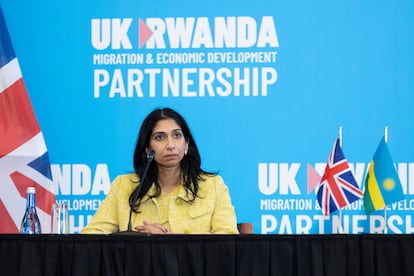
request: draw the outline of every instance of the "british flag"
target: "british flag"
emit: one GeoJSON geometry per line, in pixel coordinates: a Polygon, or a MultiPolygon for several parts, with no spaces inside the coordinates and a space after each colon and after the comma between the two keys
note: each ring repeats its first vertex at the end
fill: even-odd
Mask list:
{"type": "Polygon", "coordinates": [[[43,135],[40,129],[28,96],[26,90],[19,64],[13,49],[1,7],[0,5],[0,216],[1,220],[0,227],[0,233],[18,233],[24,213],[26,202],[26,188],[33,185],[36,189],[36,197],[37,211],[41,222],[42,232],[50,232],[51,206],[55,198],[48,154],[43,135]]]}
{"type": "Polygon", "coordinates": [[[320,182],[317,197],[318,202],[324,215],[328,215],[339,209],[340,209],[363,197],[363,194],[359,188],[341,148],[340,143],[340,139],[338,138],[335,143],[330,155],[323,175],[320,182]]]}

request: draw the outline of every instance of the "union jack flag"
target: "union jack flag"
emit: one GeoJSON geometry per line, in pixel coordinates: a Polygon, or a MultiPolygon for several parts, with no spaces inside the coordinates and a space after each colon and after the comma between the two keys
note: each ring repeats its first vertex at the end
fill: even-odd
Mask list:
{"type": "Polygon", "coordinates": [[[27,94],[19,64],[13,49],[1,7],[0,5],[0,216],[1,220],[0,227],[0,233],[18,233],[25,210],[26,202],[26,188],[33,185],[36,189],[36,199],[37,211],[41,224],[43,233],[50,232],[51,212],[51,206],[55,198],[48,154],[44,139],[27,94]]]}
{"type": "Polygon", "coordinates": [[[325,170],[324,175],[322,176],[317,194],[317,199],[324,215],[328,215],[339,209],[340,209],[363,197],[363,193],[361,192],[340,146],[340,139],[338,138],[335,143],[328,160],[325,170]]]}

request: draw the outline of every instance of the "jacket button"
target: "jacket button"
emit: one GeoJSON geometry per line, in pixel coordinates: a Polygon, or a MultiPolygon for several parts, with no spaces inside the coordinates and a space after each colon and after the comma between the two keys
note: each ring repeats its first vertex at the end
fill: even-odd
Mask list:
{"type": "Polygon", "coordinates": [[[177,198],[176,200],[176,204],[177,206],[181,206],[182,204],[182,203],[181,199],[177,198]]]}

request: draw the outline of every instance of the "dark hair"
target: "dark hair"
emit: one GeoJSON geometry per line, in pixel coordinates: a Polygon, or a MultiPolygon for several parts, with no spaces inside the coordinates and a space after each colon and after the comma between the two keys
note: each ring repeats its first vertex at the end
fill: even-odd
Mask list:
{"type": "MultiPolygon", "coordinates": [[[[201,167],[201,158],[196,143],[184,118],[177,112],[170,108],[161,108],[153,110],[144,120],[139,131],[133,159],[134,172],[142,179],[145,167],[148,161],[146,149],[149,145],[151,136],[155,126],[159,121],[167,119],[173,119],[180,127],[183,133],[185,139],[188,144],[188,151],[181,161],[181,168],[183,176],[184,186],[187,192],[187,195],[191,194],[190,202],[192,202],[198,197],[199,181],[203,179],[201,174],[207,174],[214,175],[215,173],[205,172],[201,167]]],[[[150,166],[146,177],[143,183],[139,183],[139,186],[142,185],[141,189],[136,188],[131,194],[129,199],[129,203],[134,212],[138,212],[139,205],[142,199],[147,193],[154,182],[157,189],[155,195],[148,195],[151,197],[156,197],[160,195],[161,189],[157,178],[158,168],[154,161],[150,166]],[[133,198],[137,198],[137,202],[133,202],[133,198]]]]}

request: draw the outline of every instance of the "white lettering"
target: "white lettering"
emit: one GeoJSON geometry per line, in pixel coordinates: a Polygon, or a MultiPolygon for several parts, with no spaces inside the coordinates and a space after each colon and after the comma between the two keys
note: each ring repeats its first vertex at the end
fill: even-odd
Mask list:
{"type": "Polygon", "coordinates": [[[100,96],[100,89],[101,87],[105,87],[109,82],[109,74],[107,70],[97,69],[95,70],[94,71],[94,96],[95,98],[99,98],[100,96]]]}
{"type": "Polygon", "coordinates": [[[266,234],[275,231],[277,226],[277,221],[275,217],[271,215],[262,215],[261,218],[261,233],[264,234],[266,234]]]}
{"type": "Polygon", "coordinates": [[[127,34],[132,21],[131,17],[123,20],[119,19],[112,19],[112,49],[132,49],[132,46],[127,34]]]}
{"type": "Polygon", "coordinates": [[[385,233],[385,229],[386,225],[385,218],[381,216],[375,215],[371,215],[370,218],[370,232],[373,233],[385,233]]]}
{"type": "Polygon", "coordinates": [[[184,18],[180,17],[175,19],[173,18],[166,18],[166,25],[170,27],[167,30],[168,38],[170,43],[170,47],[174,49],[181,47],[182,48],[189,48],[191,44],[191,36],[193,31],[195,19],[194,17],[184,18]]]}
{"type": "Polygon", "coordinates": [[[310,217],[306,215],[297,215],[296,218],[296,233],[299,234],[309,234],[311,230],[312,226],[312,221],[310,217]]]}
{"type": "Polygon", "coordinates": [[[268,46],[273,47],[279,47],[278,37],[277,37],[275,25],[273,18],[274,17],[268,16],[263,16],[258,37],[257,46],[258,47],[264,47],[268,46]]]}
{"type": "MultiPolygon", "coordinates": [[[[146,24],[153,32],[152,36],[150,37],[146,43],[146,47],[149,49],[155,49],[153,48],[161,49],[165,49],[166,47],[165,42],[163,36],[165,32],[166,28],[166,26],[163,20],[159,18],[149,18],[147,19],[146,20],[146,24]]],[[[167,22],[168,26],[170,26],[171,22],[169,19],[167,22]]]]}
{"type": "Polygon", "coordinates": [[[258,187],[260,192],[265,195],[271,195],[275,193],[277,191],[278,187],[278,164],[273,163],[269,164],[263,163],[259,163],[258,166],[258,187]]]}
{"type": "MultiPolygon", "coordinates": [[[[167,46],[167,41],[171,49],[183,48],[186,49],[191,47],[195,49],[202,48],[243,48],[256,47],[260,48],[271,47],[279,47],[279,43],[274,20],[271,16],[263,16],[259,25],[254,18],[246,16],[238,17],[215,17],[211,27],[209,18],[205,17],[200,17],[196,18],[192,17],[185,18],[181,17],[174,18],[170,17],[166,18],[165,21],[159,18],[146,18],[146,25],[154,32],[148,40],[146,44],[147,49],[165,49],[167,46]]],[[[125,27],[120,29],[125,33],[125,27]]]]}
{"type": "Polygon", "coordinates": [[[120,69],[115,69],[113,74],[111,84],[109,97],[112,98],[117,94],[119,94],[119,97],[123,97],[122,98],[126,97],[125,84],[124,86],[123,77],[120,69]]]}
{"type": "Polygon", "coordinates": [[[113,19],[92,19],[91,24],[91,41],[94,48],[98,50],[102,50],[106,49],[111,46],[110,43],[112,44],[112,49],[132,49],[132,46],[128,36],[128,31],[130,26],[132,22],[132,18],[122,19],[117,18],[113,19]]]}
{"type": "Polygon", "coordinates": [[[208,18],[204,17],[202,17],[197,20],[194,32],[193,39],[192,48],[201,48],[199,47],[203,46],[206,48],[214,48],[212,36],[209,25],[208,18]]]}
{"type": "Polygon", "coordinates": [[[214,75],[214,70],[210,68],[176,68],[172,69],[148,68],[143,70],[139,69],[128,69],[124,72],[120,68],[115,69],[111,72],[107,70],[99,69],[94,70],[94,97],[98,98],[106,96],[110,98],[155,97],[160,95],[163,97],[203,97],[208,96],[212,97],[217,96],[225,97],[232,96],[267,96],[268,87],[276,81],[277,74],[274,68],[269,67],[253,68],[239,68],[235,67],[233,71],[228,68],[219,68],[214,75]],[[145,96],[143,87],[146,87],[147,94],[145,96]],[[161,86],[158,85],[161,80],[161,86]]]}
{"type": "Polygon", "coordinates": [[[324,234],[325,232],[325,221],[329,220],[329,217],[327,216],[319,215],[315,215],[314,218],[318,223],[318,230],[319,228],[318,233],[320,234],[324,234]]]}
{"type": "Polygon", "coordinates": [[[289,217],[288,215],[282,215],[282,218],[280,224],[279,234],[285,233],[287,234],[291,234],[293,233],[292,228],[289,217]]]}
{"type": "Polygon", "coordinates": [[[237,46],[241,48],[245,48],[254,46],[256,42],[257,34],[257,29],[256,22],[253,18],[249,17],[238,17],[237,24],[238,33],[237,40],[237,46]]]}
{"type": "Polygon", "coordinates": [[[217,48],[221,48],[225,47],[230,48],[235,48],[236,46],[236,18],[234,17],[228,17],[227,20],[223,17],[216,17],[215,20],[215,26],[216,26],[214,35],[215,47],[217,48]]]}
{"type": "Polygon", "coordinates": [[[349,217],[340,215],[341,216],[332,216],[332,233],[341,233],[339,234],[345,233],[349,233],[349,217]]]}
{"type": "Polygon", "coordinates": [[[295,194],[299,195],[300,191],[297,183],[295,178],[300,167],[300,163],[292,163],[289,168],[289,164],[285,163],[280,163],[280,194],[285,195],[289,194],[289,190],[291,194],[295,194]]]}
{"type": "Polygon", "coordinates": [[[361,226],[359,226],[359,222],[364,221],[367,219],[367,216],[363,215],[356,215],[352,216],[352,233],[358,234],[356,233],[362,233],[364,230],[365,229],[361,226]]]}
{"type": "MultiPolygon", "coordinates": [[[[402,232],[397,226],[397,225],[401,226],[403,225],[403,221],[401,217],[396,215],[393,215],[389,217],[388,221],[388,225],[389,229],[393,231],[393,233],[400,234],[402,234],[402,232]]],[[[410,216],[406,216],[406,232],[407,234],[412,233],[412,229],[409,229],[411,224],[411,214],[410,216]]],[[[385,225],[384,226],[385,228],[385,225]]]]}
{"type": "MultiPolygon", "coordinates": [[[[405,232],[406,234],[410,234],[414,233],[414,227],[412,223],[412,216],[411,214],[406,216],[406,220],[405,224],[406,226],[406,230],[405,232]]],[[[395,219],[392,220],[399,222],[402,226],[402,219],[398,220],[398,216],[397,215],[395,219]]],[[[397,233],[401,233],[401,231],[398,231],[400,232],[394,231],[397,233]]]]}
{"type": "Polygon", "coordinates": [[[51,168],[52,178],[54,182],[57,185],[52,185],[57,188],[56,189],[55,194],[68,195],[70,195],[71,191],[71,165],[67,164],[63,164],[61,169],[60,170],[60,166],[55,164],[51,164],[51,168]]]}
{"type": "Polygon", "coordinates": [[[111,38],[111,34],[110,29],[111,23],[110,19],[92,19],[91,24],[91,39],[92,45],[95,49],[99,50],[103,50],[109,47],[110,45],[111,38]]]}
{"type": "Polygon", "coordinates": [[[58,191],[56,191],[56,195],[85,195],[90,193],[92,195],[98,195],[102,193],[106,194],[110,189],[110,179],[107,164],[97,164],[93,172],[88,165],[82,164],[65,164],[61,165],[53,164],[51,166],[52,178],[56,184],[55,187],[58,187],[58,191]],[[92,172],[93,176],[93,183],[92,180],[92,172]]]}
{"type": "Polygon", "coordinates": [[[91,192],[92,195],[99,195],[100,193],[107,194],[110,189],[110,179],[107,164],[97,164],[91,192]]]}

